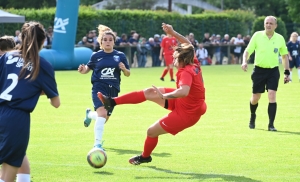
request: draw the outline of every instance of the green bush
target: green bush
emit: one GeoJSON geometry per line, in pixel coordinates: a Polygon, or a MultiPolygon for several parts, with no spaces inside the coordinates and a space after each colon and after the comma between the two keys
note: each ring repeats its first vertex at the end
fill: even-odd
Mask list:
{"type": "MultiPolygon", "coordinates": [[[[264,20],[266,16],[260,16],[262,17],[258,17],[254,22],[252,28],[252,34],[256,32],[257,31],[265,30],[264,29],[264,20]]],[[[277,18],[277,27],[275,31],[280,34],[287,40],[287,32],[285,24],[280,18],[277,18]]]]}
{"type": "MultiPolygon", "coordinates": [[[[255,15],[250,12],[245,12],[240,10],[236,11],[233,10],[221,12],[205,12],[201,14],[189,15],[183,15],[174,12],[145,10],[96,10],[89,6],[80,6],[79,10],[77,30],[76,39],[76,43],[83,38],[89,30],[97,29],[96,27],[100,24],[107,25],[120,35],[123,33],[129,34],[131,30],[135,30],[142,36],[147,38],[152,37],[156,34],[160,34],[164,33],[161,28],[161,23],[163,22],[171,24],[179,32],[184,35],[193,32],[198,40],[201,40],[205,32],[223,35],[228,34],[231,36],[235,36],[240,33],[244,35],[250,33],[251,27],[251,23],[253,20],[255,15]]],[[[45,27],[53,26],[56,8],[45,8],[43,9],[7,9],[8,12],[25,16],[27,22],[28,21],[33,20],[41,22],[45,27]]],[[[2,34],[14,35],[14,31],[21,28],[22,24],[5,24],[2,28],[2,34]]]]}

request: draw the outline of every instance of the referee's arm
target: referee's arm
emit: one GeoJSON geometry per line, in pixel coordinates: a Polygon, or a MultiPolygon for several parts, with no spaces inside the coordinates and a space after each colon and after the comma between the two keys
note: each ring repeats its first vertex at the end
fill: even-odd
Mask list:
{"type": "Polygon", "coordinates": [[[284,54],[286,55],[282,55],[282,62],[285,70],[289,70],[289,61],[288,54],[284,54]]]}

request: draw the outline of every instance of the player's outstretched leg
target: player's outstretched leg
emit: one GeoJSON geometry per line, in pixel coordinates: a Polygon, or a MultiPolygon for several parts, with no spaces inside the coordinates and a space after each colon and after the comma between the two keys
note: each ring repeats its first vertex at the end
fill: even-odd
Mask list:
{"type": "Polygon", "coordinates": [[[91,121],[91,120],[88,116],[91,111],[91,109],[87,108],[86,111],[86,116],[84,120],[84,126],[87,127],[90,125],[91,121]]]}
{"type": "Polygon", "coordinates": [[[99,99],[100,99],[104,106],[106,110],[110,110],[112,107],[110,99],[112,99],[104,95],[100,92],[98,92],[97,95],[99,99]]]}
{"type": "Polygon", "coordinates": [[[142,163],[148,163],[152,161],[152,157],[150,156],[146,158],[142,157],[142,155],[137,155],[139,156],[135,156],[129,159],[129,163],[133,164],[134,165],[140,165],[142,163]]]}

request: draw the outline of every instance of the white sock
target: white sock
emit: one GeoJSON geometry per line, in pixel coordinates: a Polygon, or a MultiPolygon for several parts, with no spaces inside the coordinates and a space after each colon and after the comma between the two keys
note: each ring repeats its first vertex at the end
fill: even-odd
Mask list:
{"type": "Polygon", "coordinates": [[[292,71],[290,71],[290,75],[289,76],[290,80],[292,80],[292,71]]]}
{"type": "Polygon", "coordinates": [[[94,132],[95,138],[94,145],[101,144],[102,137],[104,128],[104,125],[106,121],[106,119],[102,117],[97,117],[94,128],[94,132]]]}
{"type": "Polygon", "coordinates": [[[30,182],[30,174],[17,174],[16,182],[30,182]]]}
{"type": "Polygon", "coordinates": [[[298,69],[298,77],[300,80],[300,69],[298,69]]]}
{"type": "Polygon", "coordinates": [[[88,115],[88,118],[95,120],[97,119],[97,112],[95,111],[90,111],[88,115]]]}

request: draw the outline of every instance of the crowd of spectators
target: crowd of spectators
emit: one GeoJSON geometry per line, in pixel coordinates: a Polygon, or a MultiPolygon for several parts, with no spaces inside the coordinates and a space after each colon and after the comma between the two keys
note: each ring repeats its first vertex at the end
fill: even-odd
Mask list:
{"type": "MultiPolygon", "coordinates": [[[[237,64],[241,64],[241,56],[245,48],[248,44],[251,38],[250,35],[244,35],[238,34],[232,37],[228,34],[222,35],[216,34],[204,33],[203,38],[196,39],[194,33],[191,32],[186,36],[194,46],[197,59],[201,62],[202,65],[208,65],[237,64]]],[[[117,38],[115,44],[115,49],[126,53],[130,53],[129,60],[132,67],[154,67],[165,66],[164,61],[159,59],[161,39],[162,40],[166,34],[155,34],[151,37],[147,38],[141,35],[133,29],[129,34],[123,33],[119,37],[116,31],[114,32],[117,38]]],[[[99,51],[99,44],[96,39],[98,35],[96,30],[89,30],[75,46],[85,46],[95,51],[99,51]]],[[[53,39],[53,27],[50,26],[45,30],[47,34],[47,39],[44,44],[44,47],[51,46],[53,39]]],[[[20,31],[16,29],[14,39],[17,46],[20,42],[20,31]]],[[[253,63],[255,57],[251,56],[249,61],[253,63]]]]}

